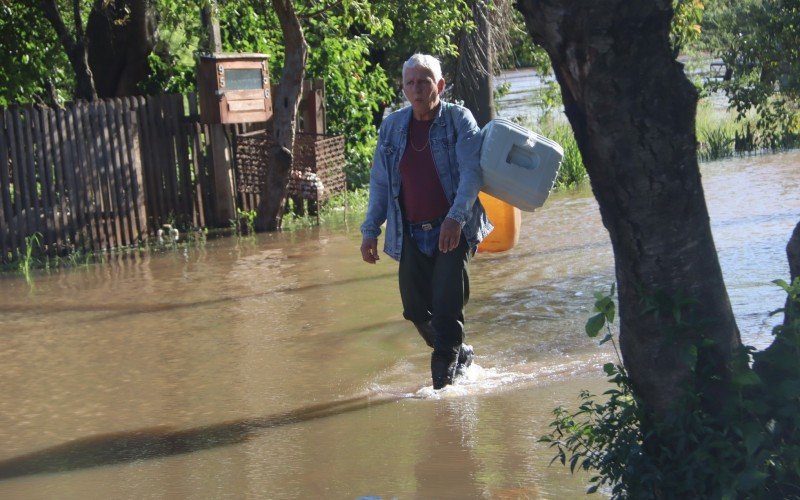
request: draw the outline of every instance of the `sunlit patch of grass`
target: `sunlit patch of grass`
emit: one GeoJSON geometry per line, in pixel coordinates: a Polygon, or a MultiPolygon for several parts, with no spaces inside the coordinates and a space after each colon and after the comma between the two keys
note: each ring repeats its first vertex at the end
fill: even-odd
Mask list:
{"type": "Polygon", "coordinates": [[[698,142],[697,154],[699,161],[710,161],[732,156],[735,152],[734,146],[738,127],[733,114],[714,109],[708,102],[703,101],[698,105],[696,119],[696,134],[698,142]]]}

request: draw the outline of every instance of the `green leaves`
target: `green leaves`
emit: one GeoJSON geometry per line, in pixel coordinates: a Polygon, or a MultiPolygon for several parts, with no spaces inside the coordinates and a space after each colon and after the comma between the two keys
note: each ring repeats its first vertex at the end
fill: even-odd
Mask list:
{"type": "Polygon", "coordinates": [[[698,39],[701,33],[701,24],[705,7],[703,0],[674,0],[674,13],[671,32],[670,36],[671,42],[676,53],[683,47],[698,39]]]}
{"type": "Polygon", "coordinates": [[[791,301],[796,301],[800,300],[800,277],[794,279],[792,283],[790,284],[785,281],[781,279],[773,280],[772,282],[784,290],[788,295],[791,301]]]}
{"type": "MultiPolygon", "coordinates": [[[[590,317],[585,326],[585,330],[588,336],[592,338],[596,337],[604,326],[609,325],[614,322],[616,307],[613,298],[615,291],[615,286],[613,283],[608,294],[604,294],[600,292],[595,292],[594,295],[596,300],[594,304],[594,311],[598,313],[590,317]]],[[[610,336],[606,336],[600,344],[604,343],[610,339],[610,336]]]]}
{"type": "Polygon", "coordinates": [[[742,0],[737,2],[727,1],[709,2],[703,21],[702,48],[722,60],[727,74],[725,78],[708,82],[711,91],[723,90],[730,101],[730,106],[738,112],[740,121],[749,124],[754,112],[754,131],[747,130],[748,149],[789,147],[797,143],[800,132],[800,113],[797,108],[800,94],[800,32],[797,28],[800,14],[796,0],[742,0]]]}
{"type": "Polygon", "coordinates": [[[52,27],[39,10],[36,2],[22,2],[18,1],[4,2],[0,1],[0,83],[0,107],[4,107],[11,103],[23,104],[48,101],[46,86],[48,79],[52,81],[60,98],[65,101],[74,83],[71,70],[64,71],[69,65],[66,56],[52,27]]]}
{"type": "Polygon", "coordinates": [[[605,324],[605,316],[601,313],[590,317],[586,324],[585,329],[588,336],[592,338],[596,337],[605,324]]]}
{"type": "MultiPolygon", "coordinates": [[[[737,350],[737,360],[729,391],[713,401],[714,411],[696,403],[700,393],[708,387],[702,368],[694,372],[694,397],[677,403],[667,416],[656,414],[635,397],[630,379],[621,364],[607,363],[602,367],[612,385],[599,399],[586,391],[581,391],[579,408],[573,412],[560,408],[555,412],[556,418],[550,425],[551,433],[540,439],[557,451],[554,459],[574,470],[580,468],[597,472],[590,479],[587,492],[595,492],[605,485],[613,498],[795,498],[800,482],[800,382],[800,324],[800,320],[781,326],[775,342],[768,350],[757,352],[750,346],[737,350]],[[751,355],[756,361],[751,369],[751,355]]],[[[662,319],[687,322],[685,315],[675,314],[694,302],[686,298],[655,294],[645,300],[651,313],[662,319]]],[[[611,294],[595,293],[595,313],[587,323],[587,333],[594,338],[604,326],[608,328],[615,315],[611,294]]],[[[702,339],[686,350],[687,364],[696,364],[700,351],[712,351],[715,343],[708,339],[702,339]]],[[[782,280],[774,280],[789,296],[789,309],[800,303],[800,278],[789,284],[782,280]]]]}

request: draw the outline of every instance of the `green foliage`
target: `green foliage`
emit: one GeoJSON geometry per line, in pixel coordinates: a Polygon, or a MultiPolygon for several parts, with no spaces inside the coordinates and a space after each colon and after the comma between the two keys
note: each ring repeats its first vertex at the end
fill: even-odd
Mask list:
{"type": "Polygon", "coordinates": [[[242,232],[242,226],[246,234],[251,236],[255,235],[255,223],[257,216],[257,210],[242,210],[241,208],[237,208],[238,222],[235,222],[236,232],[237,236],[240,236],[242,232]]]}
{"type": "Polygon", "coordinates": [[[731,156],[735,153],[734,146],[738,130],[735,121],[735,117],[727,113],[721,114],[717,112],[706,102],[701,101],[698,106],[696,121],[696,131],[698,142],[698,160],[703,161],[709,161],[731,156]]]}
{"type": "Polygon", "coordinates": [[[727,157],[733,155],[733,147],[735,139],[733,132],[725,128],[715,128],[700,131],[698,137],[700,144],[698,150],[698,158],[702,161],[707,161],[727,157]]]}
{"type": "Polygon", "coordinates": [[[52,84],[57,98],[61,101],[68,99],[71,95],[71,90],[74,85],[74,77],[70,69],[66,55],[51,26],[41,13],[35,3],[15,1],[8,2],[0,1],[0,83],[0,107],[5,107],[12,103],[24,104],[50,102],[47,87],[48,79],[52,84]]]}
{"type": "Polygon", "coordinates": [[[568,189],[577,187],[585,183],[588,179],[588,175],[580,152],[572,130],[567,122],[546,117],[537,126],[532,127],[542,135],[556,142],[562,146],[564,154],[559,172],[554,185],[556,189],[568,189]]]}
{"type": "Polygon", "coordinates": [[[772,144],[774,148],[786,148],[794,146],[792,140],[787,136],[781,136],[777,128],[765,127],[758,124],[761,119],[754,110],[743,117],[738,117],[734,111],[721,112],[714,110],[706,101],[701,101],[698,106],[696,121],[696,131],[698,142],[698,160],[703,161],[710,161],[731,156],[737,154],[751,152],[765,148],[767,144],[772,144]]]}
{"type": "Polygon", "coordinates": [[[398,3],[386,0],[369,2],[352,0],[325,12],[324,16],[309,15],[320,8],[312,2],[300,13],[304,16],[304,28],[310,48],[307,69],[307,78],[322,78],[326,84],[328,133],[346,136],[346,175],[349,188],[355,189],[367,185],[372,157],[377,139],[375,120],[394,100],[400,85],[401,66],[411,53],[421,51],[449,57],[457,55],[456,36],[463,27],[468,26],[468,5],[462,0],[430,0],[398,3]]]}
{"type": "Polygon", "coordinates": [[[377,132],[373,124],[373,115],[381,109],[380,104],[391,99],[392,93],[386,73],[378,66],[371,65],[367,60],[369,52],[369,40],[365,38],[349,39],[345,38],[329,37],[321,41],[309,62],[309,73],[325,80],[327,101],[328,133],[336,135],[343,135],[346,139],[346,152],[347,162],[345,168],[348,186],[355,188],[365,185],[369,177],[369,168],[377,138],[377,132]]]}
{"type": "Polygon", "coordinates": [[[493,92],[493,97],[495,101],[509,94],[511,86],[510,82],[506,81],[496,87],[493,92]]]}
{"type": "Polygon", "coordinates": [[[674,14],[670,36],[670,41],[676,55],[685,47],[698,39],[701,33],[701,24],[705,7],[703,0],[674,0],[673,3],[674,14]]]}
{"type": "MultiPolygon", "coordinates": [[[[597,396],[583,390],[579,396],[581,403],[576,411],[571,413],[561,407],[554,409],[555,419],[550,425],[553,430],[550,434],[540,438],[540,442],[548,443],[558,452],[553,460],[565,464],[569,461],[570,470],[574,472],[576,468],[598,473],[590,479],[589,493],[595,492],[603,485],[611,486],[614,496],[624,498],[627,476],[633,472],[625,466],[636,464],[641,457],[642,434],[640,428],[640,405],[633,394],[630,381],[617,352],[618,363],[605,363],[603,368],[611,383],[617,387],[604,392],[605,401],[597,401],[597,396]]],[[[587,335],[594,338],[605,328],[606,333],[600,344],[610,341],[616,350],[612,327],[616,309],[613,299],[615,288],[613,284],[608,294],[595,292],[594,315],[588,320],[585,328],[587,335]]]]}
{"type": "Polygon", "coordinates": [[[328,214],[332,215],[346,210],[355,213],[365,213],[368,205],[369,195],[369,191],[367,187],[351,190],[342,194],[336,195],[326,202],[324,206],[321,214],[323,218],[327,218],[328,214]]]}
{"type": "MultiPolygon", "coordinates": [[[[654,499],[659,498],[796,498],[800,495],[800,321],[797,313],[792,320],[775,328],[776,341],[768,350],[754,354],[754,348],[741,347],[728,399],[716,401],[713,411],[699,404],[702,394],[690,393],[681,410],[655,423],[644,403],[636,397],[631,379],[622,364],[606,363],[604,370],[613,386],[599,402],[593,394],[581,392],[579,408],[574,413],[557,407],[551,433],[539,439],[557,450],[554,459],[569,465],[573,472],[576,468],[597,472],[590,480],[589,493],[606,486],[614,498],[654,499]],[[752,357],[757,363],[753,370],[748,365],[752,357]]],[[[596,294],[595,313],[586,324],[587,334],[595,338],[604,327],[607,333],[603,341],[614,340],[611,326],[614,316],[613,286],[609,294],[596,294]]],[[[800,278],[790,285],[780,280],[775,282],[788,293],[787,307],[800,312],[800,278]]],[[[693,301],[686,298],[664,298],[651,300],[652,307],[661,310],[666,303],[672,315],[693,301]]],[[[702,380],[712,376],[701,362],[695,368],[695,379],[702,380]]],[[[706,340],[693,347],[701,352],[712,347],[706,340]]]]}
{"type": "Polygon", "coordinates": [[[36,265],[37,260],[33,254],[39,249],[42,235],[40,233],[36,233],[25,238],[25,245],[24,252],[18,264],[19,271],[25,276],[26,280],[30,283],[32,279],[31,276],[31,271],[36,265]]]}
{"type": "Polygon", "coordinates": [[[741,121],[751,110],[756,112],[755,128],[753,136],[756,147],[774,149],[796,146],[800,140],[800,113],[798,107],[800,90],[800,0],[718,0],[712,3],[703,23],[702,47],[721,58],[729,74],[724,78],[709,82],[710,90],[723,90],[741,121]]]}
{"type": "Polygon", "coordinates": [[[524,68],[534,68],[539,75],[546,76],[552,74],[551,66],[549,57],[545,51],[540,47],[533,43],[531,37],[527,31],[522,15],[517,9],[513,9],[511,23],[507,28],[509,31],[509,43],[505,50],[497,54],[498,62],[501,68],[505,69],[524,68]]]}
{"type": "Polygon", "coordinates": [[[362,216],[366,211],[368,202],[369,192],[367,186],[353,190],[349,190],[343,193],[332,196],[331,198],[320,204],[317,216],[295,214],[292,207],[288,207],[282,222],[281,229],[290,231],[309,228],[318,225],[336,225],[342,223],[346,223],[349,216],[362,216]]]}
{"type": "MultiPolygon", "coordinates": [[[[377,138],[377,131],[373,124],[380,121],[384,109],[400,102],[402,65],[409,56],[416,52],[435,54],[442,59],[445,72],[458,55],[458,37],[462,30],[474,27],[471,21],[471,9],[465,0],[426,0],[411,2],[397,2],[390,0],[376,0],[365,4],[364,12],[370,12],[370,18],[355,18],[350,30],[350,37],[342,34],[338,43],[360,44],[361,56],[370,63],[361,70],[342,72],[343,80],[331,80],[348,92],[340,94],[343,103],[339,108],[342,114],[358,119],[348,122],[360,124],[343,131],[348,138],[354,138],[353,144],[348,139],[348,157],[346,169],[348,187],[353,189],[368,185],[369,169],[377,138]]],[[[328,64],[328,71],[335,68],[337,64],[328,64]]],[[[338,42],[325,37],[327,44],[338,42]]],[[[335,118],[328,122],[332,124],[338,122],[335,118]]],[[[336,61],[332,56],[326,59],[336,61]]],[[[347,123],[339,119],[338,123],[347,123]]]]}
{"type": "Polygon", "coordinates": [[[374,14],[379,18],[388,19],[391,30],[375,37],[375,44],[372,51],[372,60],[380,64],[390,77],[395,89],[400,90],[402,65],[412,53],[419,52],[429,53],[441,57],[445,63],[453,60],[458,54],[458,37],[462,30],[473,28],[470,5],[464,0],[419,0],[411,2],[398,2],[391,0],[375,0],[372,4],[374,14]]]}

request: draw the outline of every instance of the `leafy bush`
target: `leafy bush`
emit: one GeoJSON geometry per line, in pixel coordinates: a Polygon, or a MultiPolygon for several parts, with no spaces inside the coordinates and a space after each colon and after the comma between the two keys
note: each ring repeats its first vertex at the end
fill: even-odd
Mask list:
{"type": "MultiPolygon", "coordinates": [[[[787,308],[794,308],[793,319],[775,329],[777,349],[770,348],[754,355],[752,347],[741,347],[741,361],[750,361],[752,357],[768,367],[757,372],[746,366],[733,378],[731,398],[723,402],[713,415],[698,404],[699,393],[684,402],[692,411],[678,412],[672,418],[653,423],[643,402],[635,397],[631,381],[621,362],[605,364],[604,369],[614,387],[604,393],[605,401],[598,402],[594,395],[582,391],[578,410],[570,413],[563,408],[556,408],[551,433],[539,439],[557,450],[554,460],[570,464],[571,471],[579,468],[598,472],[590,480],[589,492],[595,492],[601,487],[609,487],[612,498],[800,498],[800,315],[800,277],[790,285],[779,280],[775,282],[788,293],[787,308]]],[[[587,334],[595,337],[605,326],[607,334],[602,342],[613,341],[613,333],[610,326],[614,319],[613,286],[609,295],[596,294],[595,314],[587,323],[587,334]]],[[[701,364],[697,377],[704,377],[701,364]]]]}
{"type": "Polygon", "coordinates": [[[800,135],[800,66],[796,48],[800,39],[800,33],[797,29],[798,1],[768,0],[739,0],[741,1],[705,2],[708,8],[704,16],[701,44],[724,64],[726,76],[708,81],[709,90],[724,91],[739,120],[745,120],[748,114],[754,114],[752,142],[757,149],[780,149],[797,146],[800,135]]]}

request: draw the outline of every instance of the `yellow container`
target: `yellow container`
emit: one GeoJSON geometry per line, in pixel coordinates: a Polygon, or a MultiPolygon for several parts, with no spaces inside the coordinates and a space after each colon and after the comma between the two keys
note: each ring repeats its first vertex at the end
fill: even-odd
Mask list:
{"type": "Polygon", "coordinates": [[[493,231],[478,245],[478,252],[500,252],[508,250],[515,246],[519,239],[520,228],[521,224],[521,210],[501,200],[483,192],[479,192],[479,198],[490,220],[494,226],[493,231]]]}

